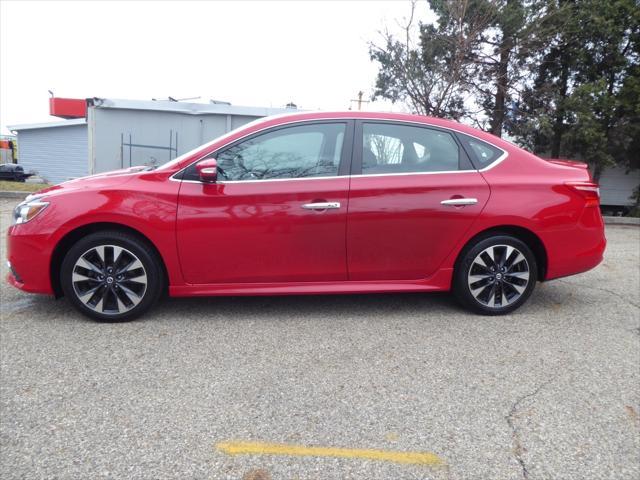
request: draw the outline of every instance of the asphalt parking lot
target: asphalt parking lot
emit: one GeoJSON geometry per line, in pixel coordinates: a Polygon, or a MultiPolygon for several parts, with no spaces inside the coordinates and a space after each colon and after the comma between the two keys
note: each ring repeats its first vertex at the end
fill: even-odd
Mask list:
{"type": "MultiPolygon", "coordinates": [[[[512,315],[494,318],[468,315],[446,295],[396,294],[392,295],[189,299],[168,299],[141,320],[125,324],[98,324],[81,317],[63,300],[25,294],[2,282],[0,324],[0,477],[4,479],[274,479],[640,479],[640,227],[609,226],[607,232],[609,244],[604,264],[585,274],[538,285],[529,303],[512,315]],[[229,454],[229,442],[259,442],[283,444],[280,454],[229,454]],[[399,463],[400,452],[425,452],[432,461],[399,463]],[[383,451],[382,459],[366,458],[361,449],[383,451]],[[340,450],[303,450],[308,447],[332,447],[340,450]]],[[[0,200],[2,219],[2,278],[6,276],[4,235],[15,200],[0,200]]]]}

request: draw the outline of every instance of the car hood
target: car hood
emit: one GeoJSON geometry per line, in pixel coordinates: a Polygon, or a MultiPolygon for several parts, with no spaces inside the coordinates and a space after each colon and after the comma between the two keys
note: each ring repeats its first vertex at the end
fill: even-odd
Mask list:
{"type": "Polygon", "coordinates": [[[146,171],[148,167],[140,166],[111,171],[67,181],[44,189],[34,193],[33,197],[56,195],[73,191],[81,190],[109,188],[121,185],[127,182],[141,172],[146,171]]]}

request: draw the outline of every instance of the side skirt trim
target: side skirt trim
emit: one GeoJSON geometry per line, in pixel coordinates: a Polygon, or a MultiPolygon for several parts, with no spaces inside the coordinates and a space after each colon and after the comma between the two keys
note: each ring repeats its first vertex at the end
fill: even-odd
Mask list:
{"type": "Polygon", "coordinates": [[[170,296],[175,297],[202,296],[252,296],[275,295],[343,294],[405,292],[450,291],[453,272],[453,268],[446,268],[440,270],[427,279],[417,280],[361,281],[325,282],[260,283],[206,284],[192,285],[170,286],[169,291],[170,296]]]}

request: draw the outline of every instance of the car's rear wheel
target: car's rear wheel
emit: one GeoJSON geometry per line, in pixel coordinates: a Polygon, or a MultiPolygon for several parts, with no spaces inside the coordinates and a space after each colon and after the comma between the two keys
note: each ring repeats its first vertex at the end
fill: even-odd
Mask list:
{"type": "Polygon", "coordinates": [[[496,315],[509,313],[521,306],[531,295],[537,280],[537,266],[536,259],[529,247],[519,239],[508,235],[493,235],[481,238],[462,252],[454,274],[454,294],[465,307],[475,312],[487,315],[496,315]]]}
{"type": "Polygon", "coordinates": [[[91,234],[83,238],[71,247],[64,258],[61,269],[61,285],[65,295],[80,312],[98,321],[111,322],[129,321],[139,317],[156,303],[161,294],[164,281],[163,272],[156,254],[150,246],[136,236],[117,231],[105,231],[91,234]]]}

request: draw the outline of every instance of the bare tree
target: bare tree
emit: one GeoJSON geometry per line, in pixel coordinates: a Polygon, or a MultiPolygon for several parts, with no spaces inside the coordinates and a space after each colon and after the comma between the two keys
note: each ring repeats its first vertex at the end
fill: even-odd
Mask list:
{"type": "Polygon", "coordinates": [[[459,119],[465,115],[467,108],[470,80],[473,65],[469,62],[478,41],[480,33],[486,29],[492,19],[489,13],[475,16],[472,23],[468,21],[470,0],[450,0],[443,2],[443,13],[440,20],[446,22],[446,27],[419,23],[417,27],[419,35],[418,44],[413,39],[414,35],[417,0],[412,0],[409,18],[404,25],[400,25],[403,33],[397,38],[387,30],[383,35],[383,45],[370,44],[370,57],[380,65],[374,97],[384,97],[396,102],[406,102],[413,112],[420,114],[459,119]]]}

